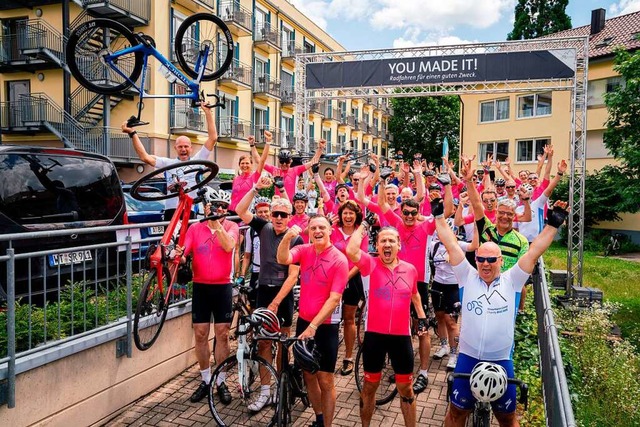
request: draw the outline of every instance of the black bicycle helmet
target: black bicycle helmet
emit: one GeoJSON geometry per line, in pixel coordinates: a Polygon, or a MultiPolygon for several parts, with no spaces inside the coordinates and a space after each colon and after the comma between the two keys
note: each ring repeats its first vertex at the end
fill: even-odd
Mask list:
{"type": "Polygon", "coordinates": [[[279,160],[281,163],[288,162],[292,160],[291,152],[288,150],[281,150],[278,155],[279,160]]]}
{"type": "Polygon", "coordinates": [[[296,192],[293,197],[293,202],[300,200],[305,201],[303,202],[308,202],[308,197],[307,193],[303,192],[296,192]]]}
{"type": "Polygon", "coordinates": [[[316,349],[315,342],[314,340],[298,340],[293,346],[293,353],[296,364],[303,370],[315,374],[320,368],[318,360],[319,359],[319,355],[316,349]]]}
{"type": "Polygon", "coordinates": [[[502,178],[499,178],[495,180],[495,185],[498,186],[502,186],[506,185],[506,181],[502,178]]]}

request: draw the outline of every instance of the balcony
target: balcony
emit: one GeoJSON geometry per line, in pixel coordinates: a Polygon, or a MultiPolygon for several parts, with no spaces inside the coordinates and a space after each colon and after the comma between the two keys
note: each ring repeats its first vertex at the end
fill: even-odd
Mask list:
{"type": "Polygon", "coordinates": [[[252,34],[252,19],[253,19],[251,10],[245,8],[239,5],[239,3],[235,1],[221,1],[218,10],[218,12],[221,18],[227,25],[234,36],[238,37],[247,36],[252,34]]]}
{"type": "Polygon", "coordinates": [[[276,128],[264,125],[254,125],[252,130],[257,144],[262,144],[267,143],[264,136],[264,132],[267,131],[271,132],[272,136],[272,146],[280,146],[282,143],[282,135],[281,130],[276,128]]]}
{"type": "Polygon", "coordinates": [[[340,112],[339,109],[335,108],[330,108],[327,104],[327,108],[325,109],[324,120],[329,122],[332,121],[338,121],[340,116],[340,112]]]}
{"type": "Polygon", "coordinates": [[[375,99],[372,97],[366,97],[368,98],[364,98],[364,106],[375,106],[375,99]]]}
{"type": "Polygon", "coordinates": [[[282,53],[282,63],[294,66],[295,60],[295,55],[303,53],[304,49],[300,44],[296,44],[294,40],[289,40],[288,42],[283,44],[282,53]]]}
{"type": "Polygon", "coordinates": [[[372,125],[374,126],[370,126],[370,132],[369,132],[374,138],[378,138],[380,133],[378,128],[376,127],[378,126],[372,125]]]}
{"type": "Polygon", "coordinates": [[[254,43],[255,47],[258,47],[269,53],[276,53],[281,52],[281,45],[280,32],[271,28],[270,24],[265,24],[260,28],[256,28],[254,36],[254,43]]]}
{"type": "Polygon", "coordinates": [[[323,116],[325,112],[326,108],[326,103],[322,101],[317,100],[314,100],[310,101],[309,109],[309,113],[311,114],[315,114],[323,116]]]}
{"type": "Polygon", "coordinates": [[[151,0],[76,0],[75,3],[81,2],[83,7],[91,15],[95,17],[107,18],[115,20],[130,27],[143,26],[149,23],[151,15],[151,0]]]}
{"type": "Polygon", "coordinates": [[[280,130],[280,148],[294,149],[295,148],[295,135],[293,131],[286,131],[280,130]]]}
{"type": "Polygon", "coordinates": [[[186,105],[180,104],[171,106],[170,117],[170,129],[171,133],[191,135],[203,135],[207,133],[206,119],[203,112],[198,109],[196,110],[186,105]]]}
{"type": "Polygon", "coordinates": [[[27,71],[31,72],[35,70],[59,68],[64,66],[64,44],[62,35],[45,21],[40,19],[17,21],[17,33],[5,35],[0,34],[0,72],[14,72],[27,71]]]}
{"type": "Polygon", "coordinates": [[[219,84],[242,90],[247,89],[251,89],[252,74],[252,70],[250,66],[235,59],[233,59],[231,65],[227,71],[222,75],[218,81],[219,84]]]}
{"type": "Polygon", "coordinates": [[[287,87],[281,87],[281,98],[282,106],[292,106],[295,102],[295,95],[294,88],[293,86],[289,86],[287,87]]]}
{"type": "Polygon", "coordinates": [[[273,78],[267,74],[261,75],[255,75],[253,83],[253,88],[254,96],[256,97],[268,99],[280,99],[281,93],[281,85],[280,81],[273,78]]]}
{"type": "Polygon", "coordinates": [[[240,142],[245,142],[248,136],[252,134],[252,126],[251,122],[239,119],[238,117],[232,116],[228,116],[224,117],[217,117],[216,122],[219,140],[221,142],[231,142],[235,143],[240,142]]]}
{"type": "Polygon", "coordinates": [[[29,8],[31,9],[35,7],[43,6],[60,3],[60,0],[2,0],[0,3],[0,10],[8,10],[20,8],[29,8]]]}

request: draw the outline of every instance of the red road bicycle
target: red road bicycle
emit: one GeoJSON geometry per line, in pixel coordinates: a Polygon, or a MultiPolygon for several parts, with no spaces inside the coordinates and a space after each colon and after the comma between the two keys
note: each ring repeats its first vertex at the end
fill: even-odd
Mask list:
{"type": "Polygon", "coordinates": [[[203,160],[189,160],[157,169],[139,179],[131,188],[130,192],[133,197],[139,200],[161,200],[178,197],[178,205],[158,245],[150,247],[148,252],[149,264],[149,273],[144,281],[138,297],[134,319],[133,331],[135,344],[138,349],[143,351],[149,349],[157,339],[165,321],[170,302],[171,290],[176,281],[181,257],[173,255],[171,250],[176,244],[183,247],[193,204],[198,202],[204,193],[204,186],[216,176],[219,168],[215,163],[203,160]],[[165,177],[165,173],[172,178],[166,195],[151,195],[140,190],[152,180],[165,177]],[[199,189],[195,199],[188,194],[199,189]]]}

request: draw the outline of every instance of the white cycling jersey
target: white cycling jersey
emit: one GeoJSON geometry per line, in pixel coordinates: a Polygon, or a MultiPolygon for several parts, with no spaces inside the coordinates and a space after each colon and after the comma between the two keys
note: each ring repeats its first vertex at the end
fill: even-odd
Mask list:
{"type": "Polygon", "coordinates": [[[511,358],[514,341],[515,320],[519,303],[521,291],[529,276],[517,264],[502,274],[488,286],[481,280],[477,271],[465,258],[461,263],[452,267],[458,281],[460,291],[462,323],[459,339],[459,351],[474,358],[487,361],[506,360],[511,358]]]}
{"type": "MultiPolygon", "coordinates": [[[[545,207],[549,198],[542,193],[537,199],[530,202],[531,212],[532,218],[530,222],[520,222],[518,231],[527,238],[528,242],[532,242],[541,232],[544,227],[545,207]]],[[[516,213],[520,214],[524,213],[524,206],[520,206],[516,209],[516,213]]]]}
{"type": "MultiPolygon", "coordinates": [[[[191,167],[185,169],[181,168],[176,168],[173,173],[177,174],[182,179],[187,181],[187,187],[192,187],[195,185],[196,173],[191,173],[185,174],[185,172],[189,171],[191,167]]],[[[156,159],[156,169],[183,162],[178,158],[169,158],[157,156],[156,159]]],[[[207,160],[212,152],[205,147],[203,145],[200,150],[192,157],[188,160],[207,160]]],[[[178,204],[178,197],[175,197],[165,200],[165,209],[175,209],[178,204]]],[[[165,179],[168,186],[173,182],[173,178],[167,173],[165,173],[165,179]]],[[[194,199],[197,195],[197,190],[189,193],[189,195],[194,199]]]]}

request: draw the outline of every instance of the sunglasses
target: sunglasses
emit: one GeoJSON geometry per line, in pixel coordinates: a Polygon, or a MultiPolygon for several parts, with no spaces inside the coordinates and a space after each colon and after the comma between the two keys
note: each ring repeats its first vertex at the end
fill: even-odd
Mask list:
{"type": "Polygon", "coordinates": [[[289,214],[286,212],[279,211],[275,211],[271,213],[271,216],[275,218],[280,218],[285,219],[283,218],[288,218],[289,214]]]}
{"type": "Polygon", "coordinates": [[[290,161],[281,161],[278,163],[283,164],[288,164],[292,162],[290,161]]]}
{"type": "Polygon", "coordinates": [[[403,210],[402,213],[406,216],[416,216],[418,215],[418,211],[416,210],[411,211],[407,210],[403,210]]]}
{"type": "Polygon", "coordinates": [[[500,257],[484,257],[476,256],[476,261],[481,264],[486,262],[490,264],[493,264],[497,262],[500,257]]]}
{"type": "Polygon", "coordinates": [[[515,186],[506,186],[507,189],[514,189],[517,187],[515,186]]]}
{"type": "Polygon", "coordinates": [[[228,209],[229,204],[226,203],[220,202],[211,202],[210,206],[212,210],[213,209],[217,209],[219,208],[228,209]]]}
{"type": "Polygon", "coordinates": [[[484,203],[495,203],[496,201],[496,199],[490,199],[486,200],[483,200],[484,203]]]}

